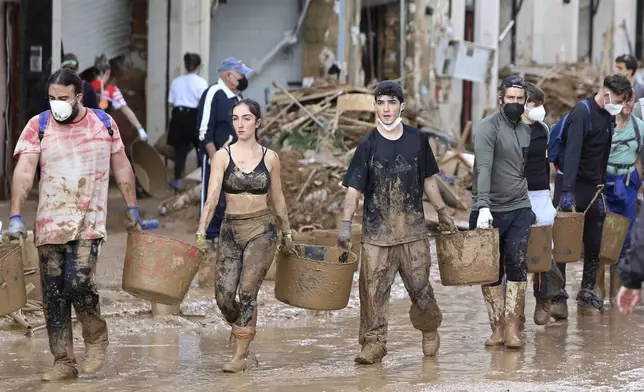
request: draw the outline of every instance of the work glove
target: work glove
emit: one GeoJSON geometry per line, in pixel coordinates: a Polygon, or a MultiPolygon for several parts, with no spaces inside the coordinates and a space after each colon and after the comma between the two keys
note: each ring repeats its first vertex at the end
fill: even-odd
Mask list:
{"type": "Polygon", "coordinates": [[[148,138],[148,136],[144,128],[142,127],[141,127],[137,129],[139,141],[140,140],[144,142],[147,142],[148,138]]]}
{"type": "Polygon", "coordinates": [[[477,222],[477,228],[482,229],[490,229],[492,226],[493,222],[493,218],[490,212],[489,208],[480,208],[478,217],[477,222]]]}
{"type": "Polygon", "coordinates": [[[576,203],[574,194],[571,192],[565,191],[567,192],[562,192],[562,194],[559,201],[559,206],[562,211],[567,212],[572,212],[575,207],[576,203]]]}
{"type": "Polygon", "coordinates": [[[285,229],[281,231],[281,243],[282,251],[285,252],[289,252],[293,249],[293,245],[292,230],[290,229],[285,229]]]}
{"type": "Polygon", "coordinates": [[[26,234],[25,225],[24,221],[21,215],[13,215],[10,217],[8,231],[8,236],[10,240],[17,240],[21,238],[26,238],[26,234]]]}
{"type": "Polygon", "coordinates": [[[457,227],[456,227],[452,218],[449,214],[447,207],[442,207],[437,211],[439,224],[439,232],[449,232],[453,233],[458,231],[457,227]]]}
{"type": "Polygon", "coordinates": [[[338,246],[343,248],[348,249],[352,236],[352,221],[348,220],[343,220],[340,222],[337,242],[338,246]]]}
{"type": "Polygon", "coordinates": [[[141,225],[138,205],[133,207],[128,207],[126,214],[126,228],[129,233],[142,232],[141,225]]]}
{"type": "Polygon", "coordinates": [[[208,248],[208,242],[206,238],[206,233],[201,232],[197,232],[199,233],[196,233],[196,237],[195,246],[200,249],[205,250],[209,249],[208,248]]]}

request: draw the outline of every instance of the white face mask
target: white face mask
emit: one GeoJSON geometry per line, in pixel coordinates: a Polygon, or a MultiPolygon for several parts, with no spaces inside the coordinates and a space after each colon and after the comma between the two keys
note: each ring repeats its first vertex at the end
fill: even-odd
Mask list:
{"type": "Polygon", "coordinates": [[[623,106],[622,104],[617,104],[609,103],[605,105],[605,110],[610,114],[613,116],[617,115],[620,113],[621,113],[623,106]]]}
{"type": "Polygon", "coordinates": [[[623,106],[622,104],[614,104],[613,105],[611,96],[609,94],[609,103],[605,104],[604,108],[610,115],[614,116],[620,113],[621,113],[623,106]]]}
{"type": "Polygon", "coordinates": [[[73,111],[72,105],[66,101],[58,100],[50,100],[50,106],[53,117],[58,121],[64,121],[68,119],[71,115],[73,111]]]}
{"type": "Polygon", "coordinates": [[[535,121],[542,122],[545,118],[546,112],[544,107],[543,106],[539,106],[531,109],[525,108],[527,113],[527,116],[530,120],[535,121]]]}
{"type": "Polygon", "coordinates": [[[385,124],[378,116],[378,121],[379,123],[386,131],[391,132],[395,130],[402,121],[401,115],[402,111],[401,111],[396,119],[390,124],[385,124]]]}

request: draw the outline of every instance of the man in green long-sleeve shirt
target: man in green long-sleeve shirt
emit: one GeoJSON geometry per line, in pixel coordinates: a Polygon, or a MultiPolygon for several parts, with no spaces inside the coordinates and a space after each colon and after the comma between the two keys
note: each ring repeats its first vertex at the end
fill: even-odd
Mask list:
{"type": "Polygon", "coordinates": [[[482,287],[493,335],[485,342],[486,346],[504,345],[509,348],[520,348],[522,343],[519,333],[520,318],[523,314],[527,281],[527,249],[531,225],[535,222],[536,218],[531,208],[524,168],[530,141],[530,128],[521,121],[525,103],[525,85],[523,79],[517,76],[511,76],[504,79],[499,88],[499,98],[500,110],[488,116],[476,127],[474,136],[475,156],[472,212],[470,216],[470,228],[488,229],[492,227],[499,229],[500,241],[500,268],[498,281],[482,287]],[[505,274],[507,282],[507,289],[504,295],[501,283],[505,274]]]}

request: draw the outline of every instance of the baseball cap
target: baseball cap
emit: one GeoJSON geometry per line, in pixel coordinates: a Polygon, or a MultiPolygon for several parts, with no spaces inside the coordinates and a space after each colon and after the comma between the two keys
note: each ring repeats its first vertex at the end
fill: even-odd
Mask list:
{"type": "Polygon", "coordinates": [[[396,82],[389,80],[381,81],[376,88],[374,95],[376,99],[379,97],[384,95],[396,97],[401,103],[404,102],[404,96],[402,88],[400,84],[396,82]]]}
{"type": "Polygon", "coordinates": [[[500,85],[500,88],[516,88],[525,89],[525,83],[524,79],[520,76],[516,75],[512,75],[503,79],[503,80],[500,85]]]}
{"type": "Polygon", "coordinates": [[[220,63],[220,65],[217,72],[221,72],[233,70],[239,72],[245,76],[253,71],[248,67],[240,60],[233,57],[228,57],[220,63]]]}

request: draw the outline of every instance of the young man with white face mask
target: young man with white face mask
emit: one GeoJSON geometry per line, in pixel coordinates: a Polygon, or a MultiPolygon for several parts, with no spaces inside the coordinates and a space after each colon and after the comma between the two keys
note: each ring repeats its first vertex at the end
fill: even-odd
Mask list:
{"type": "Polygon", "coordinates": [[[76,73],[67,69],[61,69],[52,75],[47,86],[51,110],[32,118],[24,128],[16,145],[14,156],[17,160],[13,175],[8,235],[11,240],[26,236],[26,230],[21,211],[32,187],[37,165],[41,166],[38,208],[34,228],[35,244],[38,249],[42,277],[43,305],[51,352],[54,357],[54,367],[42,375],[42,381],[57,381],[78,377],[73,347],[71,311],[72,305],[81,324],[85,350],[82,369],[84,373],[96,373],[103,367],[108,338],[106,321],[101,317],[98,292],[94,278],[99,249],[106,236],[106,218],[110,169],[128,207],[126,228],[130,231],[140,231],[139,216],[132,168],[126,156],[117,125],[110,116],[99,110],[88,109],[82,106],[82,81],[76,73]]]}
{"type": "MultiPolygon", "coordinates": [[[[591,314],[599,313],[603,308],[603,303],[594,292],[601,244],[602,231],[605,214],[604,206],[601,196],[594,198],[598,191],[605,183],[607,165],[611,148],[611,142],[616,115],[621,112],[623,103],[631,99],[633,92],[630,82],[624,75],[616,74],[605,77],[602,91],[577,104],[569,113],[561,139],[563,148],[555,163],[558,171],[556,176],[553,203],[563,211],[585,211],[588,207],[585,217],[583,239],[584,249],[583,272],[581,288],[577,296],[578,310],[591,314]]],[[[555,319],[568,318],[567,297],[565,292],[552,299],[551,314],[555,319]]],[[[557,264],[562,273],[565,287],[565,262],[557,264]]]]}
{"type": "MultiPolygon", "coordinates": [[[[552,226],[556,215],[556,211],[552,203],[552,198],[550,188],[550,164],[547,154],[549,135],[549,128],[544,122],[546,112],[544,107],[545,95],[542,90],[532,83],[526,83],[526,101],[525,110],[522,116],[522,121],[530,127],[530,141],[525,168],[525,173],[532,210],[537,217],[533,227],[552,226]]],[[[536,301],[534,313],[534,322],[538,325],[546,325],[550,318],[551,299],[560,292],[563,282],[563,277],[553,262],[551,271],[535,274],[533,290],[536,301]]]]}
{"type": "Polygon", "coordinates": [[[455,231],[456,228],[442,199],[434,176],[439,171],[426,134],[415,128],[402,124],[401,114],[405,107],[402,88],[397,82],[383,81],[377,87],[375,93],[375,109],[378,125],[361,140],[356,149],[343,183],[347,190],[344,204],[343,219],[339,227],[338,246],[347,247],[352,236],[351,225],[359,195],[364,194],[363,244],[359,286],[361,308],[359,339],[362,349],[355,361],[360,364],[372,364],[380,362],[386,354],[388,307],[390,290],[398,271],[412,300],[410,318],[413,326],[422,332],[424,356],[434,356],[438,350],[440,342],[437,330],[441,323],[442,316],[435,299],[429,279],[431,261],[428,234],[423,211],[423,190],[437,211],[440,231],[455,231]]]}
{"type": "Polygon", "coordinates": [[[525,293],[527,282],[527,250],[531,226],[536,219],[531,207],[525,175],[525,167],[530,139],[530,128],[520,120],[525,109],[526,97],[524,79],[518,76],[509,76],[500,83],[498,99],[501,108],[484,119],[476,126],[474,136],[475,156],[472,211],[470,217],[470,228],[488,229],[492,227],[499,229],[500,243],[500,267],[498,281],[481,287],[488,312],[492,333],[485,343],[486,346],[499,346],[504,345],[509,348],[519,348],[523,345],[519,332],[525,304],[525,293]],[[502,283],[504,275],[507,282],[507,288],[504,293],[502,283]]]}

